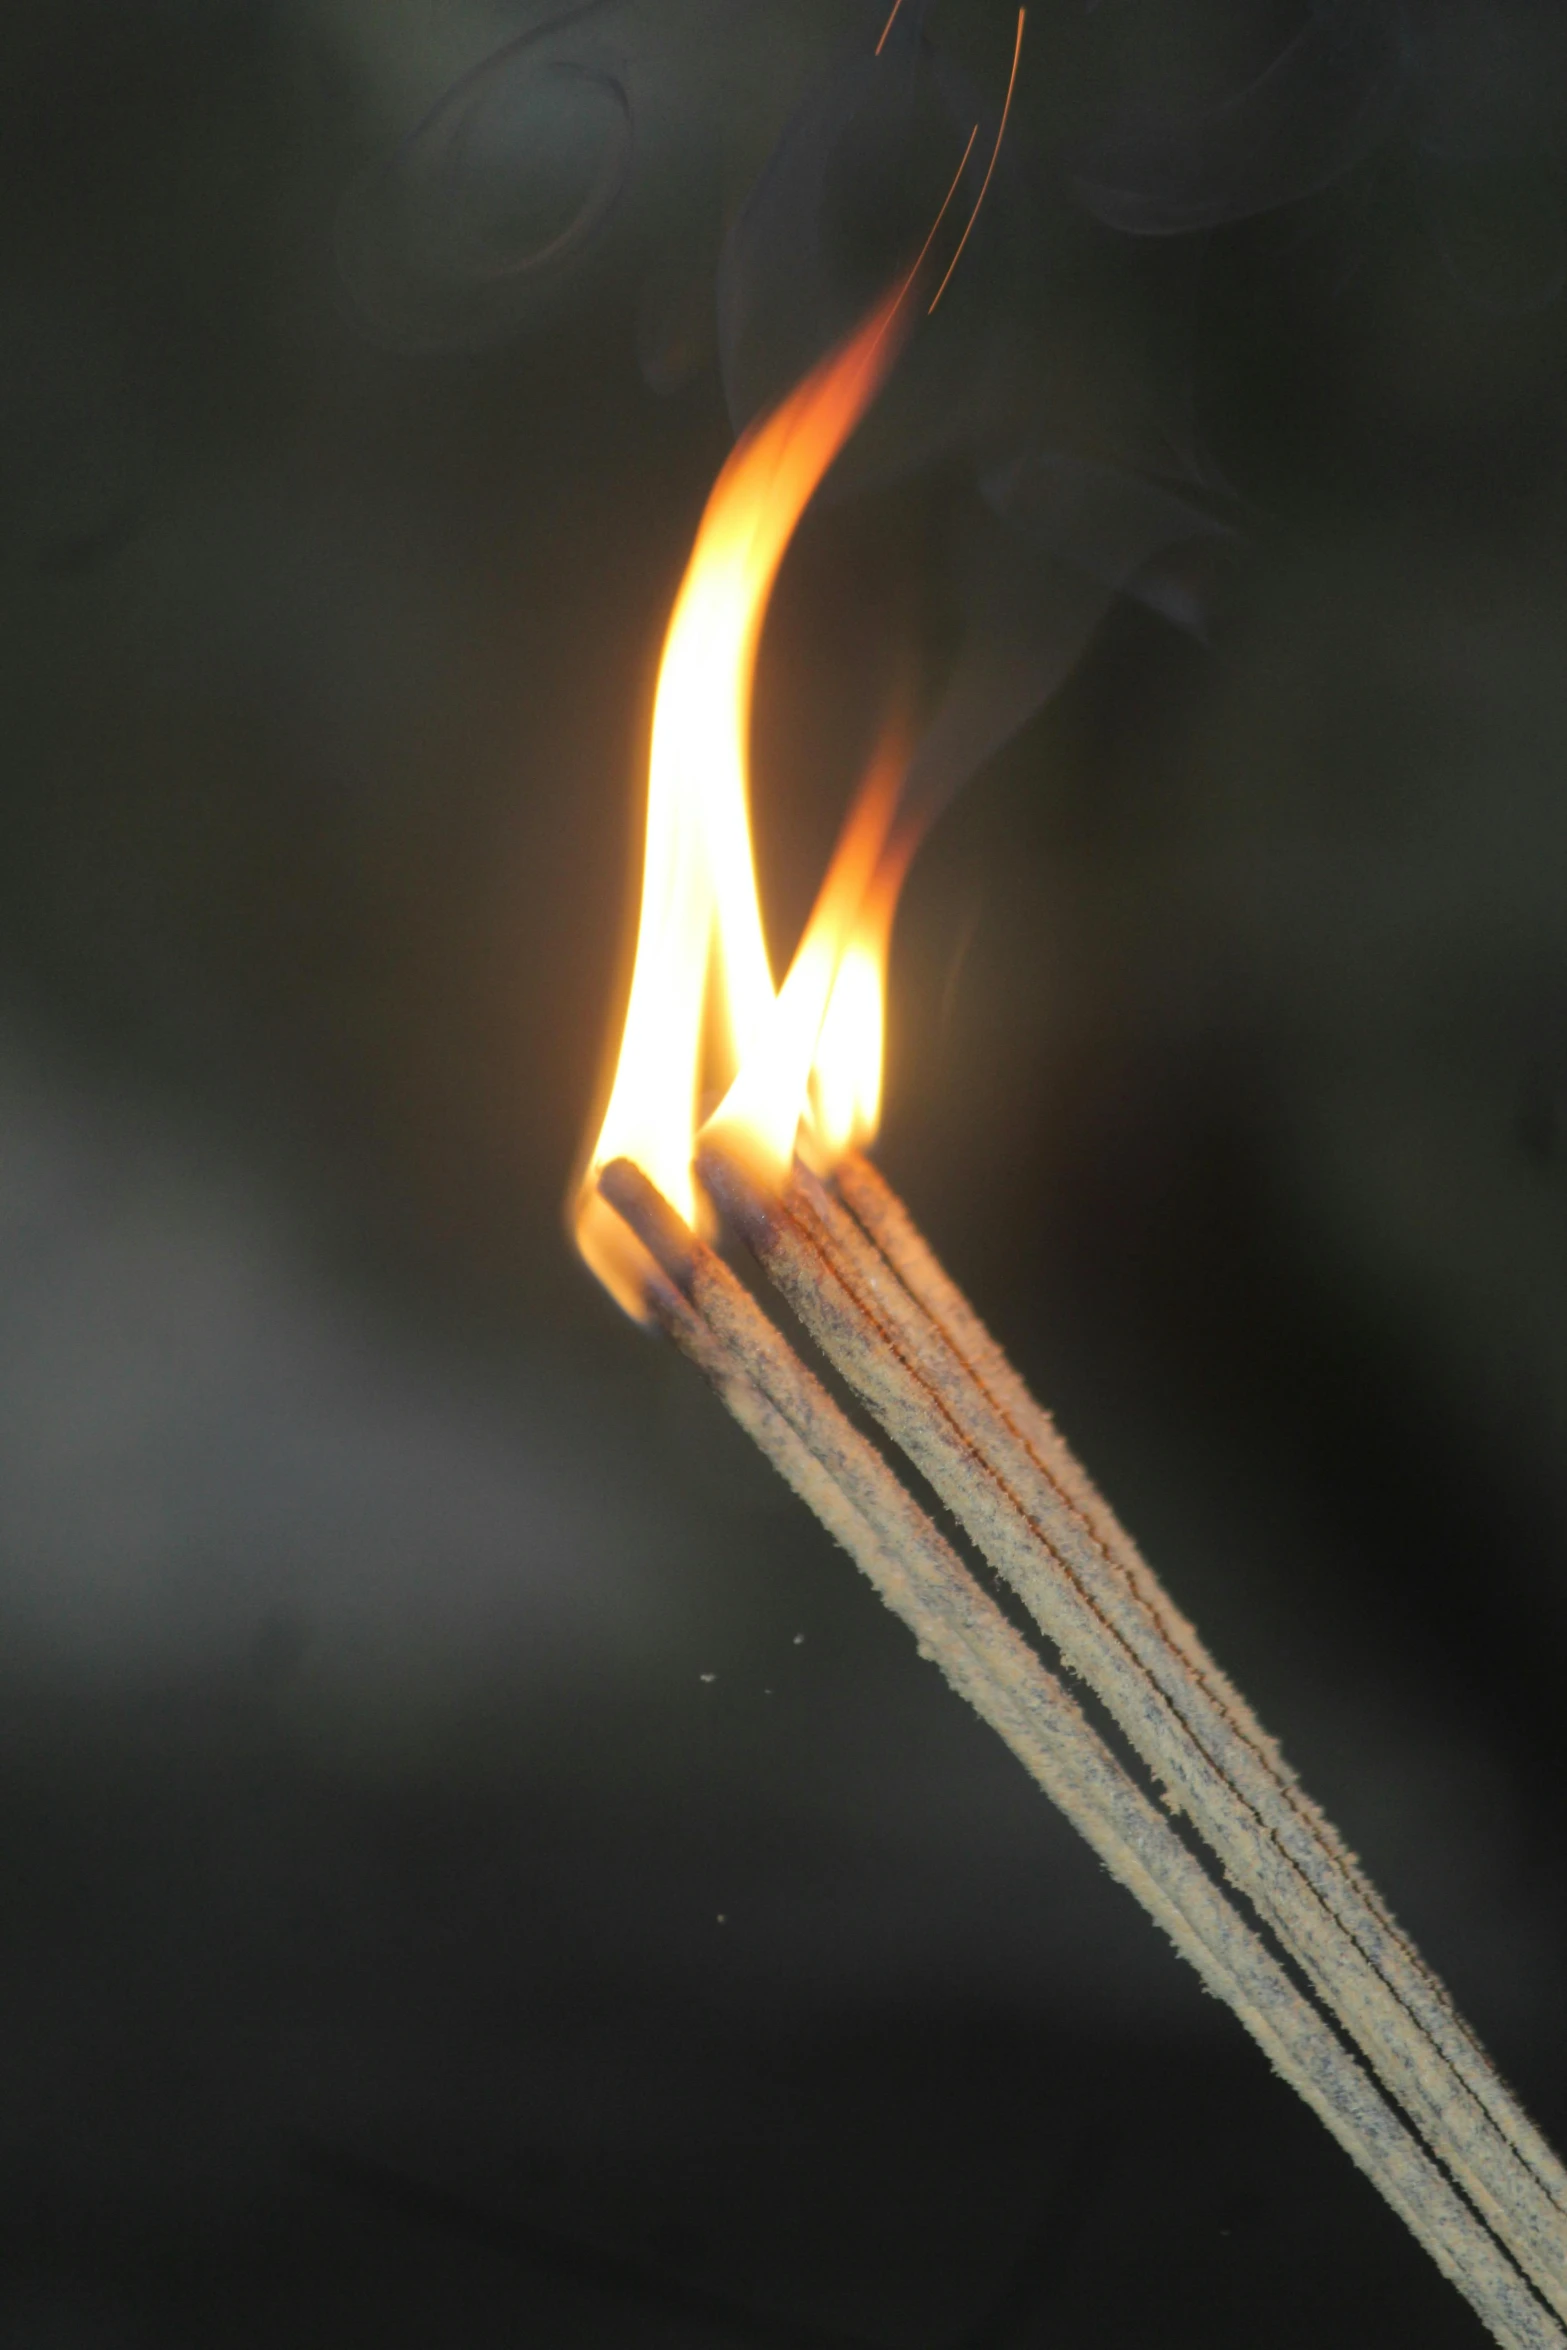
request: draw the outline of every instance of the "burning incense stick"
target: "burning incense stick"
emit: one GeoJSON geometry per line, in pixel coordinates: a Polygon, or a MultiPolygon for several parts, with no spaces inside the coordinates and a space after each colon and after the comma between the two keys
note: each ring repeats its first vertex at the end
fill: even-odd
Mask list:
{"type": "Polygon", "coordinates": [[[622,1305],[669,1330],[788,1481],[855,1558],[886,1601],[1243,2022],[1507,2345],[1567,2345],[1567,2177],[1235,1689],[1226,1681],[885,1186],[849,1147],[873,1130],[879,1093],[885,951],[896,894],[914,839],[896,812],[901,772],[871,766],[783,986],[773,985],[750,846],[746,762],[752,668],[769,590],[799,516],[882,381],[909,326],[909,297],[952,201],[952,190],[911,273],[738,444],[714,486],[669,625],[654,711],[641,908],[630,998],[612,1088],[576,1199],[578,1245],[622,1305]],[[1261,1937],[980,1587],[872,1442],[854,1428],[695,1231],[706,1210],[697,1178],[824,1352],[1097,1699],[1396,2103],[1390,2105],[1261,1937]],[[727,1090],[692,1165],[700,1100],[715,1079],[727,1090]],[[842,1169],[837,1193],[798,1163],[797,1146],[842,1169]]]}
{"type": "Polygon", "coordinates": [[[704,1182],[813,1337],[1109,1711],[1177,1809],[1183,1809],[1544,2297],[1567,2315],[1567,2178],[1320,1814],[1303,1796],[1249,1710],[1208,1658],[964,1301],[936,1265],[899,1204],[860,1162],[845,1180],[867,1221],[858,1223],[809,1172],[797,1168],[781,1200],[757,1183],[736,1151],[708,1146],[699,1162],[704,1182]],[[908,1264],[922,1296],[911,1294],[893,1260],[908,1264]]]}
{"type": "Polygon", "coordinates": [[[1061,1685],[977,1583],[877,1449],[853,1426],[726,1267],[685,1225],[633,1164],[621,1160],[603,1171],[600,1189],[655,1261],[647,1298],[653,1315],[705,1375],[743,1428],[850,1555],[930,1659],[998,1734],[1214,1991],[1229,2004],[1287,2082],[1307,2101],[1503,2344],[1561,2347],[1563,2336],[1492,2239],[1229,1899],[1119,1763],[1061,1685]]]}

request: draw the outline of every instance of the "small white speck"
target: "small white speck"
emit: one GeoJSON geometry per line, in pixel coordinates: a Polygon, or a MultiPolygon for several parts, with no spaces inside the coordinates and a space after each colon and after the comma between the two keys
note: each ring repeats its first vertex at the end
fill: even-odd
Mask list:
{"type": "Polygon", "coordinates": [[[712,1684],[716,1679],[716,1674],[713,1672],[703,1672],[698,1676],[703,1684],[712,1684]]]}
{"type": "Polygon", "coordinates": [[[764,1687],[763,1694],[770,1697],[773,1693],[772,1687],[764,1687]]]}
{"type": "Polygon", "coordinates": [[[727,1923],[726,1913],[717,1913],[717,1923],[721,1926],[727,1923]]]}
{"type": "Polygon", "coordinates": [[[799,1646],[804,1644],[805,1640],[805,1635],[801,1633],[794,1636],[793,1641],[793,1645],[799,1646]]]}

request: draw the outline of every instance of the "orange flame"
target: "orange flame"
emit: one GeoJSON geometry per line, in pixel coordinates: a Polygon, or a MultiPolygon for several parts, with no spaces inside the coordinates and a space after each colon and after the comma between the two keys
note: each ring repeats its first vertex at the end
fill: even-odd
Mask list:
{"type": "MultiPolygon", "coordinates": [[[[811,1119],[801,1139],[804,1153],[823,1172],[851,1149],[870,1144],[879,1129],[884,1062],[886,977],[894,918],[901,888],[917,843],[916,833],[895,836],[884,846],[843,947],[818,1039],[811,1074],[811,1119]]],[[[901,746],[895,751],[897,776],[901,780],[904,762],[901,746]]]]}
{"type": "MultiPolygon", "coordinates": [[[[899,775],[889,752],[877,759],[857,799],[788,978],[776,995],[763,936],[748,817],[747,750],[753,670],[767,601],[785,550],[811,496],[884,380],[899,347],[901,292],[882,302],[733,452],[710,497],[666,635],[653,716],[643,885],[631,991],[610,1098],[577,1202],[577,1238],[585,1258],[629,1312],[641,1314],[646,1262],[637,1244],[595,1191],[596,1172],[615,1156],[630,1156],[693,1226],[701,1215],[691,1169],[708,1050],[730,1088],[717,1115],[728,1130],[740,1129],[781,1176],[811,1105],[812,1067],[848,945],[885,842],[899,775]]],[[[848,1072],[846,1014],[835,1016],[831,1133],[865,1131],[839,1103],[873,1101],[879,1086],[880,1012],[874,1022],[876,1069],[848,1072]]]]}
{"type": "MultiPolygon", "coordinates": [[[[775,994],[762,928],[748,817],[747,752],[753,673],[767,602],[786,548],[811,496],[883,383],[909,324],[907,304],[963,179],[978,131],[976,124],[923,246],[900,286],[765,419],[738,443],[709,499],[666,635],[654,708],[641,905],[630,997],[609,1102],[576,1199],[576,1234],[584,1257],[630,1314],[642,1316],[650,1259],[596,1190],[599,1170],[620,1155],[634,1160],[693,1227],[704,1219],[692,1172],[704,1080],[716,1074],[728,1087],[710,1129],[780,1184],[797,1149],[824,1170],[877,1130],[882,1075],[886,960],[897,896],[917,839],[892,829],[904,758],[898,739],[886,739],[859,791],[786,981],[775,994]]],[[[993,176],[1011,106],[1025,19],[1020,8],[1007,96],[981,189],[930,307],[935,308],[969,239],[993,176]]],[[[895,0],[877,54],[899,11],[895,0]]]]}

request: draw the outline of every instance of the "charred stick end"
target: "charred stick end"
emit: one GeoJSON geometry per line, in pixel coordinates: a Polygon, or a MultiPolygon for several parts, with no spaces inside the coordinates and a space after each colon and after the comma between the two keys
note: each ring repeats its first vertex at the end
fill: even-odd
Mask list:
{"type": "Polygon", "coordinates": [[[694,1278],[700,1241],[639,1166],[627,1158],[618,1158],[604,1167],[598,1178],[598,1191],[649,1252],[658,1268],[679,1291],[688,1295],[694,1278]]]}
{"type": "Polygon", "coordinates": [[[727,1227],[765,1264],[778,1234],[782,1212],[763,1176],[749,1161],[742,1147],[729,1138],[720,1141],[709,1138],[700,1145],[695,1162],[697,1178],[727,1227]]]}

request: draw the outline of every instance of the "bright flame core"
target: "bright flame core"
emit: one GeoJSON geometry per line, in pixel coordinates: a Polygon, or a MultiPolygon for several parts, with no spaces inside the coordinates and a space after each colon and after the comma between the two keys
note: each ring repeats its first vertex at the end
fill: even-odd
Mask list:
{"type": "Polygon", "coordinates": [[[886,300],[732,452],[709,499],[666,635],[654,708],[642,892],[631,991],[610,1098],[577,1202],[577,1238],[585,1258],[628,1311],[641,1316],[649,1260],[594,1188],[598,1171],[614,1157],[631,1157],[693,1227],[701,1215],[692,1169],[707,1051],[717,1050],[729,1088],[713,1122],[782,1180],[802,1124],[810,1157],[826,1164],[875,1131],[881,1081],[882,973],[902,860],[883,859],[901,768],[893,748],[884,746],[863,782],[789,975],[776,995],[764,941],[748,816],[748,739],[754,666],[767,601],[786,548],[811,496],[883,382],[899,347],[899,295],[886,300]]]}
{"type": "Polygon", "coordinates": [[[879,1127],[884,1059],[886,977],[893,919],[914,843],[896,839],[884,847],[842,953],[816,1047],[811,1077],[810,1155],[819,1168],[833,1164],[852,1148],[872,1141],[879,1127]]]}

